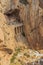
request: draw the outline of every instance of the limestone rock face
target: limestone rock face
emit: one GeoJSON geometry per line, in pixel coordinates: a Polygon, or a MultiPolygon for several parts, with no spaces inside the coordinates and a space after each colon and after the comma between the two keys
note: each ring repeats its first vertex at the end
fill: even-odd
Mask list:
{"type": "Polygon", "coordinates": [[[14,6],[11,4],[13,4],[13,0],[0,0],[0,12],[5,13],[9,11],[14,9],[14,6]]]}
{"type": "MultiPolygon", "coordinates": [[[[42,24],[43,20],[43,13],[42,15],[43,11],[41,11],[41,15],[39,15],[40,11],[39,13],[39,0],[0,0],[0,57],[2,58],[1,61],[1,65],[9,65],[9,61],[11,57],[10,54],[11,56],[11,52],[14,53],[15,53],[17,47],[19,52],[19,46],[22,50],[21,51],[23,54],[25,50],[26,54],[27,52],[26,47],[28,49],[29,48],[37,50],[35,49],[40,50],[42,50],[43,48],[43,22],[42,24]],[[22,30],[23,33],[21,33],[22,30]],[[21,24],[22,22],[22,26],[21,24]],[[10,49],[10,53],[9,51],[10,49]]],[[[31,53],[31,54],[28,52],[31,56],[32,52],[31,53]]],[[[25,60],[27,59],[23,56],[25,59],[25,60]]],[[[32,58],[33,60],[33,55],[32,58]]],[[[19,56],[18,59],[19,61],[19,56]]],[[[21,58],[24,60],[22,57],[21,58]]],[[[30,49],[29,51],[31,51],[30,49]]],[[[28,55],[27,56],[28,58],[28,55]]]]}
{"type": "Polygon", "coordinates": [[[0,14],[0,32],[1,30],[0,34],[1,33],[0,37],[1,35],[0,40],[2,40],[2,43],[3,41],[5,45],[10,48],[14,48],[15,47],[11,47],[14,43],[14,32],[12,32],[13,30],[12,31],[11,27],[6,24],[8,21],[6,18],[6,16],[1,13],[0,14]],[[9,45],[10,43],[10,47],[9,45]]]}
{"type": "MultiPolygon", "coordinates": [[[[9,14],[10,13],[11,15],[10,16],[12,17],[9,19],[14,18],[14,15],[16,17],[16,19],[19,19],[19,22],[22,21],[23,24],[24,26],[23,31],[24,30],[25,35],[29,43],[29,45],[31,46],[31,48],[37,49],[37,48],[40,49],[40,45],[42,46],[42,44],[41,44],[42,42],[40,41],[40,44],[39,44],[39,40],[41,40],[42,39],[43,40],[43,25],[41,24],[41,25],[39,25],[41,20],[39,21],[39,14],[40,12],[39,12],[39,0],[36,1],[36,0],[28,0],[26,1],[26,0],[23,1],[23,0],[0,0],[0,12],[2,12],[2,13],[8,13],[9,14]],[[11,12],[13,12],[13,14],[11,12]],[[19,10],[19,13],[18,10],[19,10]],[[38,2],[36,3],[36,2],[38,2]],[[15,9],[17,9],[15,10],[15,9]],[[18,15],[20,15],[18,16],[18,15]],[[18,13],[17,13],[18,12],[18,13]],[[16,16],[15,15],[16,15],[16,16]],[[20,18],[20,19],[19,18],[20,18]],[[42,26],[41,25],[42,25],[42,26]],[[40,29],[40,30],[39,29],[40,29]],[[42,31],[42,32],[41,31],[42,31]],[[40,34],[39,34],[40,33],[40,34]],[[35,48],[36,47],[36,48],[35,48]]],[[[3,26],[4,24],[2,21],[0,25],[3,26]]],[[[9,30],[9,28],[6,28],[6,30],[9,30]]],[[[40,17],[43,16],[41,13],[40,17]]],[[[2,18],[1,21],[4,19],[2,18]]],[[[43,11],[42,12],[43,12],[43,11]]],[[[0,15],[1,16],[1,15],[0,15]]],[[[8,17],[9,18],[9,17],[8,17]]],[[[7,19],[8,20],[8,19],[7,19]]],[[[5,26],[4,26],[5,27],[5,26]]],[[[11,32],[11,31],[10,31],[11,32]]],[[[11,34],[12,35],[12,34],[11,34]]]]}
{"type": "Polygon", "coordinates": [[[27,39],[28,41],[30,46],[31,46],[31,48],[33,48],[33,49],[43,49],[43,46],[42,46],[43,44],[42,43],[43,41],[42,40],[43,40],[43,24],[41,19],[42,19],[41,17],[43,16],[43,10],[41,6],[41,9],[40,9],[39,3],[41,4],[42,2],[39,2],[42,1],[42,0],[39,1],[39,0],[36,1],[36,0],[27,0],[28,1],[28,4],[26,5],[23,4],[23,2],[22,3],[20,2],[20,4],[19,4],[19,9],[20,9],[20,16],[23,21],[23,24],[24,24],[24,32],[27,39]],[[41,32],[42,31],[42,32],[41,32]],[[41,35],[40,35],[41,34],[41,35]],[[41,42],[42,41],[42,42],[41,42]]]}
{"type": "Polygon", "coordinates": [[[0,11],[4,13],[9,10],[10,10],[11,6],[11,0],[0,0],[0,11]]]}

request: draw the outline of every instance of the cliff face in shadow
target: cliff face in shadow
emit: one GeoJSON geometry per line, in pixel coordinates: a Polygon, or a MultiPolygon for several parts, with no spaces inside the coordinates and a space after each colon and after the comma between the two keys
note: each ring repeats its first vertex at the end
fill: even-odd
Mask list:
{"type": "Polygon", "coordinates": [[[40,4],[40,7],[43,8],[43,0],[39,0],[40,4]]]}
{"type": "Polygon", "coordinates": [[[42,4],[42,2],[40,2],[39,0],[36,1],[36,0],[28,0],[28,4],[27,5],[25,5],[21,3],[21,5],[19,6],[21,9],[20,9],[20,16],[23,21],[23,24],[24,24],[24,32],[31,49],[32,48],[32,49],[37,49],[37,50],[40,50],[43,49],[43,22],[42,21],[43,21],[42,19],[43,19],[42,16],[43,16],[42,12],[43,13],[43,9],[40,4],[42,4]],[[41,13],[40,12],[41,11],[41,13]],[[41,8],[41,9],[40,9],[41,8]],[[42,14],[42,15],[41,14],[42,14]],[[42,32],[42,33],[41,33],[42,32]]]}

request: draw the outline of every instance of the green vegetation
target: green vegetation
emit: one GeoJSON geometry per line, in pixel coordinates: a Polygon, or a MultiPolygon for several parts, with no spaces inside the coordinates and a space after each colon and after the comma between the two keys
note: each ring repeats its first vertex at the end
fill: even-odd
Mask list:
{"type": "Polygon", "coordinates": [[[21,49],[20,48],[16,48],[15,51],[16,51],[13,55],[11,59],[11,63],[13,63],[16,58],[16,57],[20,51],[21,49]]]}
{"type": "Polygon", "coordinates": [[[11,59],[11,63],[13,63],[16,58],[16,57],[18,53],[16,53],[18,52],[14,53],[11,59]]]}
{"type": "Polygon", "coordinates": [[[15,64],[13,63],[9,64],[11,65],[23,65],[21,63],[17,61],[15,64]]]}
{"type": "Polygon", "coordinates": [[[30,55],[26,53],[24,53],[25,56],[30,57],[30,55]]]}
{"type": "Polygon", "coordinates": [[[20,52],[21,48],[19,47],[15,49],[15,51],[20,52]]]}

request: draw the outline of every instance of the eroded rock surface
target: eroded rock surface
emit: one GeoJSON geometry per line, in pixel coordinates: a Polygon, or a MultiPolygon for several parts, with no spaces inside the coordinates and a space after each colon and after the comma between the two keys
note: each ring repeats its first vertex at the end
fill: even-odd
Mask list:
{"type": "Polygon", "coordinates": [[[31,64],[31,61],[34,65],[34,61],[38,62],[36,60],[40,59],[40,54],[42,53],[43,55],[43,22],[42,24],[43,20],[43,13],[42,15],[43,11],[42,7],[39,6],[39,1],[37,0],[38,1],[34,0],[0,0],[0,64],[3,65],[9,65],[10,63],[10,62],[14,61],[16,62],[10,64],[12,65],[13,64],[17,65],[21,64],[19,65],[24,64],[22,65],[26,64],[25,65],[31,64]],[[40,18],[40,22],[39,20],[40,18]],[[37,48],[37,52],[36,50],[37,48]]]}

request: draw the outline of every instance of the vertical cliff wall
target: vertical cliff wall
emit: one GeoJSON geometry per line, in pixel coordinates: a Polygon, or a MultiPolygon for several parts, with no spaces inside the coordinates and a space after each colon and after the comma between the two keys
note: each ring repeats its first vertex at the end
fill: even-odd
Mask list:
{"type": "Polygon", "coordinates": [[[43,41],[42,40],[43,40],[43,36],[41,36],[42,33],[40,31],[42,31],[43,32],[43,29],[42,29],[43,28],[42,26],[42,24],[40,25],[40,23],[42,18],[41,18],[41,16],[39,16],[39,11],[41,11],[39,9],[40,6],[42,8],[42,5],[40,5],[41,3],[43,4],[42,2],[42,0],[6,0],[4,1],[4,0],[0,0],[0,12],[4,13],[6,16],[7,14],[9,15],[10,13],[13,18],[15,16],[18,21],[23,23],[23,30],[24,30],[24,33],[26,38],[26,37],[31,49],[32,48],[32,49],[40,49],[40,44],[42,49],[42,43],[43,41]],[[17,12],[19,13],[17,14],[17,12]],[[13,13],[13,16],[12,16],[13,13]],[[18,11],[19,11],[19,12],[18,11]],[[40,19],[40,20],[39,19],[40,19]],[[41,41],[40,41],[41,40],[41,41]]]}

